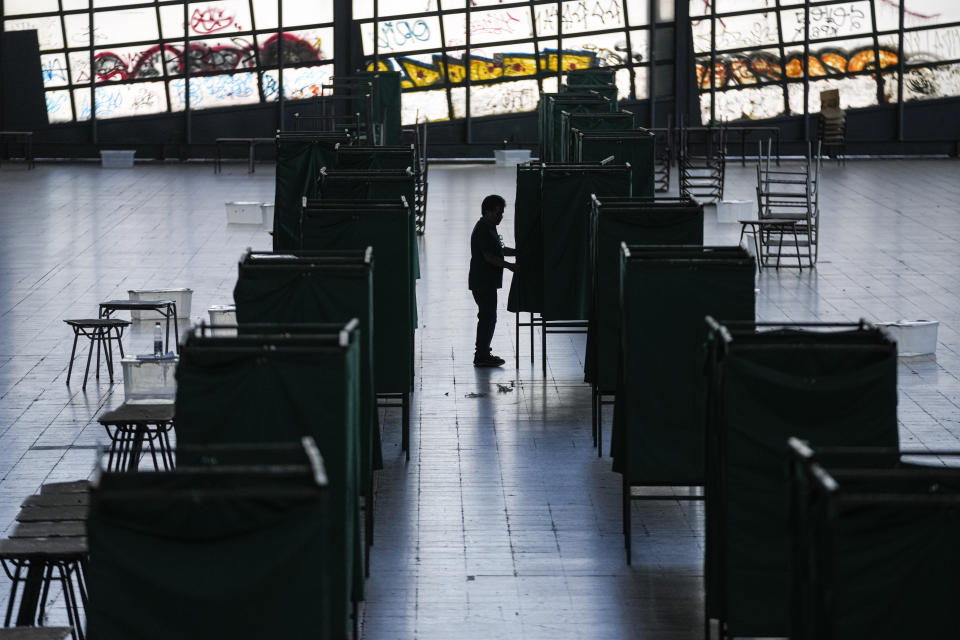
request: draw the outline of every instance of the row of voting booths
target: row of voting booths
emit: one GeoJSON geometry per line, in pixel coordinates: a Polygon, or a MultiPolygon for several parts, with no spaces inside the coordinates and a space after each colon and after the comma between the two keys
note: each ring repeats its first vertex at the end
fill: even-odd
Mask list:
{"type": "Polygon", "coordinates": [[[957,636],[960,629],[952,610],[960,561],[955,549],[960,517],[960,451],[916,452],[900,449],[897,421],[897,347],[887,335],[864,320],[847,324],[761,323],[756,320],[756,261],[741,246],[705,246],[703,204],[688,193],[677,197],[654,196],[652,135],[634,128],[632,116],[616,108],[608,93],[583,88],[587,75],[572,75],[560,94],[543,96],[540,105],[541,161],[518,166],[515,224],[517,260],[508,309],[531,312],[531,323],[540,325],[544,351],[547,328],[587,329],[584,378],[593,388],[593,438],[602,456],[603,406],[613,404],[612,463],[621,480],[623,530],[627,563],[632,555],[631,504],[636,500],[703,500],[705,504],[705,637],[884,638],[957,636]]]}
{"type": "Polygon", "coordinates": [[[88,520],[89,566],[85,571],[87,632],[90,638],[295,637],[341,640],[358,637],[358,615],[374,537],[375,472],[383,466],[384,449],[379,421],[384,406],[402,410],[400,451],[409,459],[409,409],[414,377],[414,336],[417,323],[416,290],[419,268],[414,201],[416,151],[412,145],[362,146],[351,132],[300,132],[278,133],[276,199],[272,251],[247,251],[239,260],[235,289],[236,325],[200,325],[184,338],[176,374],[176,469],[153,473],[98,473],[91,483],[88,520]]]}
{"type": "Polygon", "coordinates": [[[586,331],[592,289],[589,238],[591,200],[592,196],[626,198],[633,196],[652,197],[654,192],[654,136],[650,131],[638,127],[633,113],[620,109],[612,70],[586,69],[569,72],[558,94],[542,94],[538,107],[540,160],[518,166],[515,213],[516,267],[508,297],[508,310],[516,314],[516,358],[519,365],[520,327],[529,327],[531,364],[534,359],[534,327],[541,327],[541,368],[546,372],[546,342],[548,333],[582,333],[586,331]],[[520,322],[520,312],[530,313],[529,322],[520,322]]]}

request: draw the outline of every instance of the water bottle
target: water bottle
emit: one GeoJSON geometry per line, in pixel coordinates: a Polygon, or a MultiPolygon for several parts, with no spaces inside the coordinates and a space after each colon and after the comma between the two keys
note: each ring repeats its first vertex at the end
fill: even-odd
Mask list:
{"type": "Polygon", "coordinates": [[[163,354],[163,331],[160,322],[156,322],[154,330],[154,356],[160,358],[163,354]]]}

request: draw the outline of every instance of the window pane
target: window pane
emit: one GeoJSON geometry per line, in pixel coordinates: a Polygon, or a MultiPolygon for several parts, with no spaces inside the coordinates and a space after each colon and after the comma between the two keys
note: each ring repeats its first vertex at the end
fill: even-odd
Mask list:
{"type": "Polygon", "coordinates": [[[66,65],[66,57],[64,54],[42,55],[41,60],[44,86],[49,87],[64,86],[69,82],[66,65]]]}
{"type": "Polygon", "coordinates": [[[905,13],[905,27],[934,26],[954,22],[960,22],[960,4],[953,0],[899,0],[904,3],[905,13]]]}
{"type": "MultiPolygon", "coordinates": [[[[768,86],[757,88],[751,88],[734,91],[717,92],[715,116],[717,121],[724,122],[745,119],[762,119],[774,117],[784,112],[783,92],[781,86],[768,86]]],[[[708,122],[709,116],[709,105],[703,121],[708,122]]]]}
{"type": "Polygon", "coordinates": [[[91,91],[88,87],[83,89],[77,89],[73,91],[74,101],[77,117],[77,121],[85,121],[90,119],[91,115],[91,102],[90,97],[91,91]]]}
{"type": "MultiPolygon", "coordinates": [[[[838,89],[840,96],[840,108],[845,109],[873,106],[877,104],[877,85],[873,75],[863,75],[850,78],[834,78],[811,81],[809,87],[809,106],[808,113],[820,113],[820,93],[827,90],[838,89]]],[[[803,113],[803,84],[790,84],[788,88],[791,112],[796,113],[803,113]]]]}
{"type": "Polygon", "coordinates": [[[253,0],[253,17],[255,21],[255,26],[257,30],[275,30],[278,26],[278,0],[253,0]]]}
{"type": "MultiPolygon", "coordinates": [[[[13,16],[23,14],[31,14],[38,13],[55,12],[59,10],[59,4],[57,0],[5,0],[3,10],[5,16],[13,16]]],[[[8,26],[6,30],[11,30],[8,26]]]]}
{"type": "Polygon", "coordinates": [[[960,59],[960,27],[934,29],[904,33],[904,50],[907,64],[940,60],[951,60],[960,59]]]}
{"type": "Polygon", "coordinates": [[[127,42],[144,41],[150,41],[158,39],[158,34],[155,10],[151,8],[142,8],[140,9],[118,10],[94,13],[94,26],[97,45],[109,45],[127,42]]]}
{"type": "Polygon", "coordinates": [[[910,69],[905,72],[903,86],[903,96],[905,101],[922,100],[949,97],[960,96],[960,64],[947,64],[949,65],[930,66],[910,69]]]}
{"type": "Polygon", "coordinates": [[[192,4],[188,6],[190,36],[205,36],[213,34],[223,35],[251,29],[249,6],[246,0],[220,0],[201,4],[192,4]]]}
{"type": "Polygon", "coordinates": [[[37,30],[40,51],[63,48],[63,41],[61,25],[59,18],[32,18],[20,20],[9,20],[4,23],[5,31],[30,30],[37,30]]]}
{"type": "Polygon", "coordinates": [[[564,51],[570,53],[575,52],[591,56],[592,60],[591,66],[616,66],[628,63],[628,56],[626,36],[625,31],[607,34],[598,34],[583,36],[575,36],[563,39],[564,51]]]}
{"type": "Polygon", "coordinates": [[[471,45],[493,42],[523,39],[533,37],[529,8],[524,8],[480,11],[472,11],[470,17],[470,31],[471,45]]]}
{"type": "MultiPolygon", "coordinates": [[[[589,2],[583,2],[579,0],[571,0],[563,3],[563,20],[562,29],[564,35],[584,32],[617,28],[624,26],[624,15],[620,0],[593,0],[589,2]]],[[[557,8],[555,3],[548,4],[540,4],[535,7],[535,17],[538,36],[557,36],[557,8]]]]}
{"type": "Polygon", "coordinates": [[[46,105],[49,123],[71,122],[73,118],[70,101],[70,92],[65,90],[59,91],[49,91],[45,93],[46,105]]]}
{"type": "MultiPolygon", "coordinates": [[[[626,0],[627,12],[629,22],[631,27],[643,26],[650,23],[649,14],[649,7],[648,0],[626,0]]],[[[671,17],[672,15],[672,0],[668,3],[671,5],[671,17]]],[[[668,4],[661,0],[660,0],[660,4],[668,4]]]]}
{"type": "Polygon", "coordinates": [[[321,94],[323,85],[331,83],[333,72],[333,65],[317,65],[319,66],[306,67],[284,68],[283,72],[284,86],[284,97],[288,99],[305,99],[321,94]]]}
{"type": "MultiPolygon", "coordinates": [[[[285,65],[295,65],[303,63],[329,60],[333,58],[333,28],[324,28],[287,32],[283,33],[283,53],[285,65]]],[[[264,34],[257,37],[259,48],[258,52],[261,65],[273,66],[278,64],[279,56],[279,37],[275,34],[264,34]]]]}
{"type": "MultiPolygon", "coordinates": [[[[646,67],[639,67],[634,70],[634,79],[636,90],[636,99],[641,100],[649,98],[649,79],[648,81],[649,69],[646,67]]],[[[620,83],[619,77],[620,73],[618,70],[618,77],[617,81],[619,87],[620,83]]]]}
{"type": "Polygon", "coordinates": [[[466,88],[452,88],[450,92],[451,101],[453,109],[453,117],[456,119],[461,119],[466,117],[466,88]]]}
{"type": "MultiPolygon", "coordinates": [[[[227,75],[207,76],[190,78],[191,108],[200,109],[256,103],[259,99],[256,74],[250,72],[227,75]]],[[[175,108],[182,110],[185,100],[184,79],[171,80],[171,101],[175,108]]]]}
{"type": "Polygon", "coordinates": [[[96,118],[101,119],[135,116],[163,112],[167,110],[166,96],[163,83],[143,83],[120,85],[98,86],[96,90],[96,118]]]}
{"type": "MultiPolygon", "coordinates": [[[[809,36],[811,40],[872,33],[870,3],[865,1],[832,5],[809,7],[809,36]]],[[[803,41],[805,31],[804,8],[786,10],[782,12],[783,37],[785,41],[803,41]]]]}
{"type": "MultiPolygon", "coordinates": [[[[431,49],[441,47],[439,19],[435,15],[421,18],[382,21],[378,23],[377,38],[377,45],[380,55],[387,55],[397,52],[431,49]]],[[[374,23],[366,23],[361,25],[361,31],[364,51],[364,55],[374,55],[374,23]]]]}
{"type": "Polygon", "coordinates": [[[539,99],[539,88],[536,80],[523,80],[511,82],[505,82],[482,86],[471,87],[471,116],[478,117],[497,114],[527,112],[535,110],[539,99]]]}
{"type": "Polygon", "coordinates": [[[333,1],[316,1],[306,2],[302,0],[282,0],[282,18],[284,27],[302,26],[325,23],[333,22],[333,1]]]}
{"type": "Polygon", "coordinates": [[[449,120],[446,90],[432,90],[428,91],[408,92],[402,95],[402,123],[406,125],[425,120],[434,121],[449,120]]]}

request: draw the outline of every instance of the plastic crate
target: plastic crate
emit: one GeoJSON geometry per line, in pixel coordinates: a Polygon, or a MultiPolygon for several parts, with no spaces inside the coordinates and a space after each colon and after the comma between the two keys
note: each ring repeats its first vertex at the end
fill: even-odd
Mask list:
{"type": "MultiPolygon", "coordinates": [[[[128,290],[129,298],[133,300],[173,300],[177,306],[177,318],[189,318],[191,309],[192,289],[186,288],[176,288],[174,289],[152,289],[128,290]]],[[[151,321],[164,320],[162,315],[154,311],[131,311],[131,320],[136,321],[151,321]]]]}
{"type": "Polygon", "coordinates": [[[742,220],[753,220],[757,219],[757,211],[755,202],[748,200],[724,200],[717,203],[716,207],[717,213],[717,221],[720,223],[736,223],[742,220]]]}
{"type": "Polygon", "coordinates": [[[149,403],[174,402],[176,394],[176,381],[175,372],[179,358],[159,359],[141,359],[125,357],[121,360],[123,371],[125,401],[129,403],[149,403]]]}
{"type": "Polygon", "coordinates": [[[263,214],[263,222],[266,227],[270,229],[274,228],[273,227],[274,215],[274,203],[263,203],[261,207],[263,214]]]}
{"type": "Polygon", "coordinates": [[[225,205],[228,224],[254,224],[259,225],[263,223],[263,217],[262,202],[242,201],[228,202],[225,205]]]}
{"type": "MultiPolygon", "coordinates": [[[[235,305],[215,305],[208,309],[210,324],[215,326],[220,325],[237,325],[235,305]]],[[[229,337],[237,335],[236,329],[216,329],[212,331],[212,335],[229,337]]]]}
{"type": "Polygon", "coordinates": [[[132,168],[134,165],[134,160],[135,150],[100,150],[101,160],[101,164],[102,168],[132,168]]]}
{"type": "Polygon", "coordinates": [[[874,323],[891,339],[897,342],[898,356],[915,356],[932,354],[936,351],[939,322],[934,320],[902,320],[895,322],[882,322],[874,323]]]}
{"type": "Polygon", "coordinates": [[[498,149],[494,151],[496,166],[515,166],[524,163],[529,162],[531,158],[531,150],[516,149],[510,150],[502,149],[498,149]]]}

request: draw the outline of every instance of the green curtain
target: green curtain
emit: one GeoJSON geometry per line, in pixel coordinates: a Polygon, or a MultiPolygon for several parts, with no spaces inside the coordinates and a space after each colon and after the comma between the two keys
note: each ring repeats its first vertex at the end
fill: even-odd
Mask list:
{"type": "MultiPolygon", "coordinates": [[[[956,468],[932,468],[928,466],[915,478],[908,477],[896,482],[842,478],[838,495],[819,490],[822,507],[814,517],[815,536],[811,554],[818,570],[811,585],[818,605],[809,631],[797,640],[819,638],[865,640],[892,640],[902,638],[949,638],[957,635],[956,603],[960,558],[957,542],[960,537],[960,504],[945,505],[937,499],[957,495],[958,472],[956,468]],[[892,499],[886,505],[881,499],[886,493],[892,499]]],[[[831,465],[823,464],[828,473],[835,472],[831,465]]]]}
{"type": "Polygon", "coordinates": [[[607,199],[593,202],[590,225],[589,252],[593,275],[592,293],[585,364],[585,381],[597,386],[601,393],[610,394],[615,393],[620,359],[620,245],[624,242],[630,245],[703,245],[703,207],[694,200],[664,198],[660,199],[633,199],[611,202],[607,199]]]}
{"type": "Polygon", "coordinates": [[[709,491],[707,505],[707,575],[708,605],[714,616],[726,619],[731,635],[750,636],[788,635],[790,630],[790,597],[786,462],[788,437],[797,437],[817,446],[861,446],[898,447],[896,346],[874,330],[827,335],[795,331],[754,338],[748,333],[737,335],[710,371],[711,385],[717,389],[717,402],[709,417],[707,454],[709,491]]]}
{"type": "Polygon", "coordinates": [[[628,111],[623,111],[611,113],[571,113],[564,110],[561,114],[562,123],[561,128],[561,162],[574,162],[575,151],[574,146],[575,139],[572,132],[575,130],[587,133],[595,131],[609,131],[614,130],[621,131],[634,129],[634,114],[628,111]]]}
{"type": "Polygon", "coordinates": [[[588,236],[591,196],[630,196],[631,169],[623,166],[592,167],[553,169],[546,167],[541,174],[541,202],[543,261],[543,317],[548,320],[586,320],[589,316],[591,275],[588,260],[588,236]]]}
{"type": "Polygon", "coordinates": [[[339,170],[358,171],[399,171],[407,168],[414,169],[416,164],[414,148],[410,145],[397,147],[367,147],[351,146],[338,148],[335,168],[339,170]]]}
{"type": "Polygon", "coordinates": [[[397,71],[377,71],[375,72],[358,72],[358,76],[370,80],[373,84],[373,107],[375,119],[383,122],[383,136],[382,145],[388,146],[400,144],[401,130],[401,74],[397,71]]]}
{"type": "Polygon", "coordinates": [[[569,113],[608,113],[617,111],[617,103],[596,94],[562,94],[555,96],[547,96],[546,122],[547,148],[548,155],[546,162],[558,162],[563,155],[562,148],[564,140],[562,129],[563,122],[561,114],[565,111],[569,113]]]}
{"type": "Polygon", "coordinates": [[[287,489],[308,487],[268,475],[186,477],[175,473],[103,474],[92,492],[87,530],[89,555],[86,578],[89,597],[86,609],[88,637],[95,640],[167,640],[171,638],[306,638],[344,640],[349,629],[349,610],[342,607],[337,578],[337,545],[332,536],[340,517],[323,491],[295,497],[287,489]],[[220,490],[224,495],[203,497],[188,490],[220,490]],[[257,497],[244,495],[255,488],[257,497]]]}
{"type": "Polygon", "coordinates": [[[416,234],[415,207],[415,196],[416,188],[415,177],[412,173],[373,171],[331,171],[320,181],[319,196],[323,199],[369,200],[398,201],[400,197],[404,198],[411,212],[407,234],[410,247],[412,260],[411,264],[412,276],[416,279],[420,279],[419,247],[416,234]]]}
{"type": "Polygon", "coordinates": [[[298,228],[302,198],[316,197],[317,189],[316,179],[320,176],[320,169],[326,166],[333,166],[336,160],[336,144],[350,141],[348,136],[313,137],[300,135],[300,136],[277,136],[275,200],[273,239],[273,250],[283,250],[297,248],[298,228]]]}
{"type": "Polygon", "coordinates": [[[374,384],[375,377],[374,346],[373,266],[363,258],[364,251],[358,255],[353,265],[334,265],[312,264],[306,259],[299,265],[270,265],[269,260],[256,260],[241,262],[234,294],[238,324],[263,323],[294,324],[298,323],[343,322],[356,318],[360,321],[361,409],[362,481],[366,487],[372,470],[382,469],[382,450],[374,384]]]}
{"type": "MultiPolygon", "coordinates": [[[[304,435],[313,436],[323,458],[329,480],[330,537],[322,542],[329,560],[331,614],[339,620],[348,619],[352,601],[363,599],[363,543],[359,526],[360,460],[359,344],[356,330],[351,333],[348,345],[338,345],[339,331],[326,340],[305,336],[267,342],[283,345],[272,351],[263,349],[264,341],[255,336],[230,339],[187,340],[177,370],[177,438],[178,446],[241,443],[299,442],[304,435]]],[[[178,464],[190,464],[192,459],[178,450],[178,464]]]]}
{"type": "Polygon", "coordinates": [[[517,250],[516,269],[512,277],[508,300],[508,310],[512,312],[541,312],[543,307],[543,251],[540,209],[540,167],[531,165],[518,165],[514,220],[514,236],[517,250]]]}
{"type": "Polygon", "coordinates": [[[665,247],[631,247],[620,256],[621,356],[621,379],[617,391],[611,451],[614,458],[614,468],[635,485],[702,485],[704,481],[704,440],[706,381],[704,377],[706,330],[705,315],[727,319],[753,321],[755,309],[754,280],[755,264],[741,248],[665,247]]]}
{"type": "Polygon", "coordinates": [[[375,385],[377,393],[405,393],[413,390],[414,332],[416,325],[416,292],[411,270],[411,243],[401,240],[407,236],[412,213],[399,205],[391,209],[377,208],[348,210],[344,209],[314,209],[309,207],[303,211],[302,230],[302,248],[308,250],[373,248],[374,264],[374,352],[376,360],[375,385]]]}
{"type": "Polygon", "coordinates": [[[577,136],[575,162],[601,161],[612,156],[616,165],[629,163],[632,169],[632,195],[636,197],[653,197],[655,187],[655,138],[650,132],[644,131],[634,132],[595,132],[590,134],[582,132],[577,136]]]}

